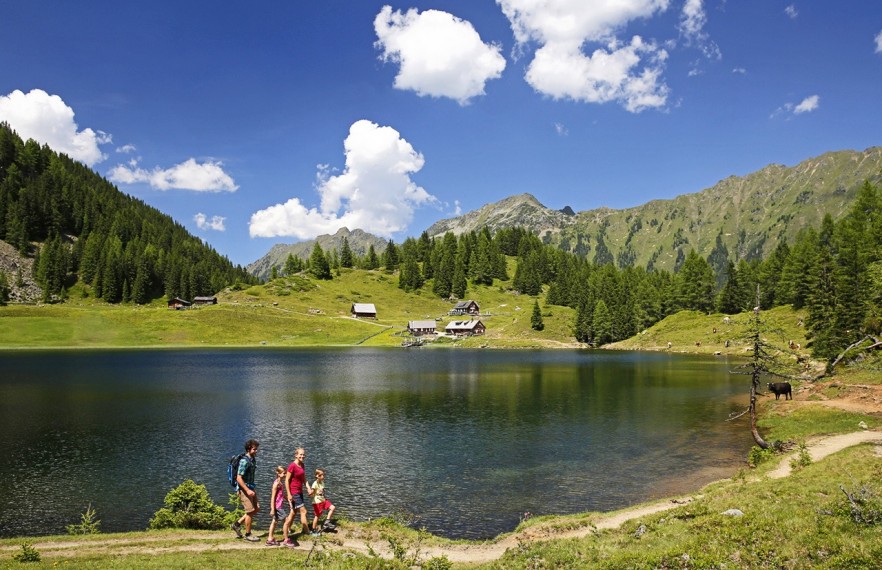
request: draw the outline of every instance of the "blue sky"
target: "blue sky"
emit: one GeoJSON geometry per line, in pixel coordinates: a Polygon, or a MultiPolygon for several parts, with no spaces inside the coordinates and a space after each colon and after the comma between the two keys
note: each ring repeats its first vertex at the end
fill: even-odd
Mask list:
{"type": "Polygon", "coordinates": [[[771,163],[792,164],[830,150],[859,149],[882,144],[882,7],[876,1],[678,0],[463,0],[392,4],[367,0],[244,4],[228,2],[7,2],[0,16],[0,117],[26,138],[34,138],[85,162],[120,188],[175,218],[237,264],[248,264],[277,244],[300,241],[347,226],[401,241],[435,222],[526,191],[551,208],[629,207],[706,188],[729,175],[744,175],[771,163]]]}

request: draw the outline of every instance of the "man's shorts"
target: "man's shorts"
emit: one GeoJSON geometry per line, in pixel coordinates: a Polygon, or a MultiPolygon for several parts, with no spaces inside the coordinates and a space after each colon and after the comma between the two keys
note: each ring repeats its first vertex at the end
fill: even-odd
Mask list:
{"type": "Polygon", "coordinates": [[[238,495],[243,507],[244,511],[248,513],[255,511],[258,507],[258,502],[256,493],[252,498],[248,495],[241,489],[238,490],[238,495]]]}
{"type": "Polygon", "coordinates": [[[334,505],[327,499],[319,503],[314,503],[313,506],[314,513],[317,518],[326,510],[328,510],[334,505]]]}

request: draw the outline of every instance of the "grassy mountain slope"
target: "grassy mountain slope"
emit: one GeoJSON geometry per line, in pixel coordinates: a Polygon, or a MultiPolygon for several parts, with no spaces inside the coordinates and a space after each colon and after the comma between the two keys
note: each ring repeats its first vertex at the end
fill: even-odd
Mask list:
{"type": "MultiPolygon", "coordinates": [[[[10,306],[0,309],[0,348],[173,346],[190,347],[225,346],[400,346],[409,320],[437,319],[440,330],[453,318],[446,316],[453,304],[426,291],[409,293],[398,288],[398,276],[381,271],[344,270],[330,281],[318,281],[302,275],[281,278],[242,290],[225,289],[218,294],[219,304],[182,311],[169,310],[162,300],[143,306],[108,304],[83,295],[82,284],[71,288],[69,302],[60,305],[10,306]],[[374,303],[378,311],[378,320],[359,320],[349,317],[352,302],[374,303]]],[[[543,308],[545,330],[538,332],[531,329],[530,322],[534,298],[515,294],[507,290],[507,283],[497,282],[493,285],[469,288],[468,297],[479,302],[487,330],[487,335],[456,341],[440,339],[439,344],[473,347],[577,347],[572,334],[573,310],[563,307],[543,308]]]]}
{"type": "Polygon", "coordinates": [[[714,249],[718,235],[732,259],[751,258],[768,254],[781,239],[792,239],[801,227],[818,225],[827,212],[836,219],[845,214],[859,187],[866,179],[875,184],[882,180],[882,147],[873,147],[863,151],[832,152],[806,160],[794,167],[771,165],[744,177],[732,176],[698,193],[682,195],[670,200],[655,200],[637,207],[619,210],[601,208],[580,212],[573,216],[546,208],[529,194],[511,197],[456,218],[439,221],[428,229],[429,235],[436,236],[448,231],[458,234],[487,227],[494,231],[502,227],[521,226],[529,228],[550,243],[594,259],[601,240],[619,265],[645,265],[650,261],[655,268],[673,269],[679,259],[692,248],[705,258],[714,249]]]}

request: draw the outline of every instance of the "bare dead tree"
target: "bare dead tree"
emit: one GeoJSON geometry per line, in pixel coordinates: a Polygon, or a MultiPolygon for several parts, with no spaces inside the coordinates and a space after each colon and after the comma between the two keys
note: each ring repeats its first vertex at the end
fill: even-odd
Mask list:
{"type": "Polygon", "coordinates": [[[737,418],[749,412],[750,418],[750,429],[755,442],[760,448],[765,449],[772,447],[760,434],[757,425],[757,410],[756,403],[760,380],[764,376],[769,376],[790,379],[794,377],[783,372],[786,368],[777,357],[785,351],[771,344],[764,338],[764,334],[771,332],[769,325],[761,318],[760,309],[760,289],[758,284],[756,294],[756,303],[749,321],[749,330],[746,339],[750,344],[752,352],[749,362],[731,371],[736,374],[748,375],[751,377],[749,406],[746,412],[738,415],[737,418]]]}
{"type": "Polygon", "coordinates": [[[870,350],[882,348],[882,341],[871,335],[867,335],[867,336],[845,348],[834,360],[828,367],[827,374],[832,374],[836,365],[845,358],[850,355],[856,357],[857,355],[870,350]],[[860,346],[869,341],[871,344],[864,346],[860,346]]]}

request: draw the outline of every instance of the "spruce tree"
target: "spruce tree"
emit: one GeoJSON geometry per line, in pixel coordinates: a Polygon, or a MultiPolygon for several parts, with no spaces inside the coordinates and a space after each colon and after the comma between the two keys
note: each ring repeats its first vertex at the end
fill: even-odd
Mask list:
{"type": "Polygon", "coordinates": [[[531,327],[533,330],[540,331],[544,330],[544,324],[540,308],[537,299],[534,303],[533,309],[531,317],[531,327]]]}
{"type": "Polygon", "coordinates": [[[354,263],[353,260],[353,255],[347,237],[343,237],[341,248],[340,257],[340,266],[344,268],[352,268],[354,263]]]}
{"type": "Polygon", "coordinates": [[[379,266],[379,259],[374,248],[373,244],[370,244],[364,263],[365,269],[370,270],[376,270],[379,266]]]}
{"type": "Polygon", "coordinates": [[[312,275],[317,279],[328,280],[332,278],[329,262],[318,242],[316,242],[310,257],[309,270],[312,275]]]}
{"type": "Polygon", "coordinates": [[[611,315],[605,302],[601,298],[595,306],[592,319],[593,323],[593,338],[594,344],[598,346],[612,341],[612,328],[613,324],[611,315]]]}

